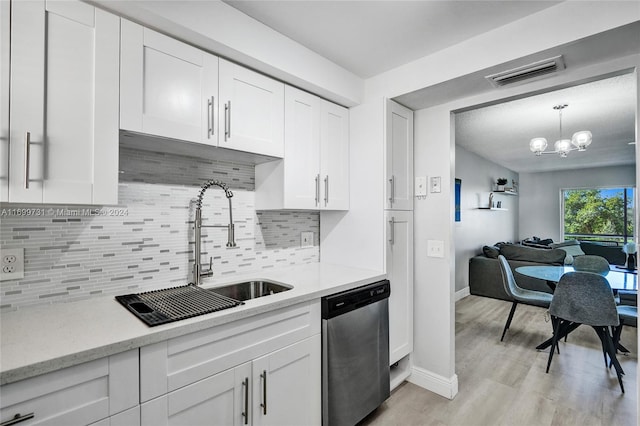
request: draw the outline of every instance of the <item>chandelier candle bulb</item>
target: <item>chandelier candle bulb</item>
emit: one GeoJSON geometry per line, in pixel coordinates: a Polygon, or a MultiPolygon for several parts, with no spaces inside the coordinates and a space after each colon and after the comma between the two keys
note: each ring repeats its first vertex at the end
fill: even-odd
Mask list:
{"type": "Polygon", "coordinates": [[[592,139],[592,133],[589,131],[580,131],[573,134],[571,142],[579,151],[585,151],[587,146],[591,145],[592,139]]]}

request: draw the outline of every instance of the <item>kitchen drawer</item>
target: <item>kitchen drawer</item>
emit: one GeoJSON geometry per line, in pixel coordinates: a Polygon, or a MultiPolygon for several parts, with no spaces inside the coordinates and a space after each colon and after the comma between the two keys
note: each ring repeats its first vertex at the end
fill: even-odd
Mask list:
{"type": "Polygon", "coordinates": [[[0,422],[5,422],[17,416],[27,416],[33,413],[33,418],[20,423],[21,426],[44,424],[75,425],[89,424],[137,406],[139,401],[139,365],[138,350],[136,349],[27,379],[0,387],[1,406],[0,411],[0,422]]]}
{"type": "Polygon", "coordinates": [[[320,302],[316,301],[292,306],[175,338],[155,344],[142,347],[140,351],[140,398],[144,402],[223,371],[309,337],[320,332],[320,302]]]}

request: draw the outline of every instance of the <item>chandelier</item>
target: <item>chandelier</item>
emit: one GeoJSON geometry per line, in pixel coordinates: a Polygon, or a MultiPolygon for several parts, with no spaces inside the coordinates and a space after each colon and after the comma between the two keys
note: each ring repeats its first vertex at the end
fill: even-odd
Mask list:
{"type": "Polygon", "coordinates": [[[592,141],[592,133],[589,131],[579,131],[573,134],[572,139],[562,139],[562,110],[568,106],[567,104],[559,104],[552,107],[559,112],[559,138],[554,145],[554,151],[545,151],[548,145],[546,138],[538,137],[531,139],[529,146],[531,151],[535,153],[538,156],[545,154],[558,154],[563,158],[567,157],[568,152],[576,150],[581,151],[585,151],[592,141]]]}

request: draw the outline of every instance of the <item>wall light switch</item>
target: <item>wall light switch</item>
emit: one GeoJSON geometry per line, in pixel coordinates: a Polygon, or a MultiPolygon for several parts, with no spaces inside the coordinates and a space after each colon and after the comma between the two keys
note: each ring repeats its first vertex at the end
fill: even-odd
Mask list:
{"type": "Polygon", "coordinates": [[[416,177],[415,180],[415,196],[426,196],[427,194],[427,181],[426,177],[416,177]]]}
{"type": "Polygon", "coordinates": [[[444,258],[444,241],[440,240],[427,240],[427,257],[433,257],[444,258]]]}
{"type": "Polygon", "coordinates": [[[22,247],[17,249],[6,249],[0,250],[0,281],[14,280],[24,278],[24,250],[22,247]]]}
{"type": "Polygon", "coordinates": [[[314,233],[312,232],[301,232],[301,247],[310,247],[314,245],[314,233]]]}
{"type": "Polygon", "coordinates": [[[441,191],[441,179],[440,175],[435,177],[431,177],[430,180],[430,192],[433,193],[440,193],[441,191]]]}

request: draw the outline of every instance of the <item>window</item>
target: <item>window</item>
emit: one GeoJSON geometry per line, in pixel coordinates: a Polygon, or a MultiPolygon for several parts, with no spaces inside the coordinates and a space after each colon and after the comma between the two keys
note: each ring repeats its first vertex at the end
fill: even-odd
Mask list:
{"type": "Polygon", "coordinates": [[[567,189],[562,190],[563,210],[563,231],[565,239],[575,239],[617,243],[624,243],[633,239],[635,231],[635,213],[634,208],[635,188],[630,187],[610,188],[567,189]]]}

